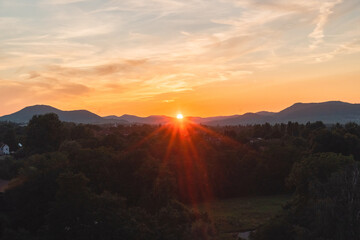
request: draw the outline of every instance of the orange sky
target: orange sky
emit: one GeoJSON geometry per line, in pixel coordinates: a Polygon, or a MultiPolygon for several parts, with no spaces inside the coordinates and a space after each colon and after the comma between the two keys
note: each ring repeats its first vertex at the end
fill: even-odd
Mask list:
{"type": "Polygon", "coordinates": [[[278,111],[297,102],[316,102],[336,100],[360,103],[360,17],[358,0],[325,0],[321,1],[289,0],[222,0],[216,1],[194,0],[103,0],[5,0],[0,2],[0,31],[8,34],[0,34],[0,115],[8,114],[30,105],[47,104],[63,110],[86,109],[103,116],[110,115],[135,114],[141,116],[156,114],[176,115],[179,111],[185,115],[200,116],[231,115],[264,110],[278,111]]]}

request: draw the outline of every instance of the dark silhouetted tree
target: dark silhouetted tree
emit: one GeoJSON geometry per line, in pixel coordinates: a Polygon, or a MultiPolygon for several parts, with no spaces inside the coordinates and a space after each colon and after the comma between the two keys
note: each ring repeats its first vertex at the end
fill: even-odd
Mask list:
{"type": "Polygon", "coordinates": [[[42,115],[37,115],[32,118],[29,123],[27,127],[26,142],[26,146],[25,144],[26,150],[30,153],[41,153],[54,151],[58,150],[60,144],[64,138],[62,128],[62,123],[59,119],[57,115],[53,113],[42,115]]]}

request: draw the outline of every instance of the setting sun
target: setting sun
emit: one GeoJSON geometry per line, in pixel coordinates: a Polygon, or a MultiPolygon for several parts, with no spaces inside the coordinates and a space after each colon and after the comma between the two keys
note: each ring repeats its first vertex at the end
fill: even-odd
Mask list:
{"type": "Polygon", "coordinates": [[[184,117],[182,114],[177,114],[177,119],[182,120],[184,117]]]}

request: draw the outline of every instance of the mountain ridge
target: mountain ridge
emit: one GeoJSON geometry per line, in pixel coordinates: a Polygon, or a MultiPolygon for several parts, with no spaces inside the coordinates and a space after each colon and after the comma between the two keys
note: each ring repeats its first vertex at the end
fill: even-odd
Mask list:
{"type": "Polygon", "coordinates": [[[112,123],[112,122],[97,115],[87,110],[79,110],[63,111],[48,105],[36,105],[32,106],[28,106],[12,114],[6,115],[0,117],[0,121],[8,121],[18,123],[25,123],[29,122],[31,118],[35,115],[40,115],[48,113],[54,113],[58,115],[61,121],[78,123],[91,124],[99,124],[112,123]]]}
{"type": "MultiPolygon", "coordinates": [[[[286,123],[290,121],[302,123],[318,121],[322,121],[327,124],[353,122],[360,123],[360,104],[354,103],[350,103],[339,101],[327,101],[329,102],[311,103],[296,103],[278,112],[261,111],[256,113],[250,112],[240,115],[205,117],[187,117],[188,120],[199,124],[210,125],[239,125],[262,124],[267,122],[271,124],[280,123],[286,123]]],[[[173,120],[173,117],[162,115],[152,115],[145,117],[140,117],[135,115],[125,114],[120,116],[112,115],[102,117],[87,110],[79,110],[65,111],[46,105],[36,105],[26,107],[14,113],[0,117],[0,121],[9,121],[19,123],[26,123],[35,115],[39,115],[52,112],[58,114],[60,121],[89,124],[104,124],[108,123],[129,124],[165,124],[173,120]]]]}
{"type": "Polygon", "coordinates": [[[208,125],[227,125],[250,124],[260,124],[268,122],[272,124],[279,123],[286,123],[290,121],[302,123],[320,121],[329,124],[340,123],[355,122],[360,123],[360,104],[342,102],[340,101],[327,101],[329,102],[311,103],[296,103],[278,112],[271,114],[258,114],[265,112],[251,113],[246,113],[236,118],[230,119],[220,122],[207,122],[208,125]]]}
{"type": "Polygon", "coordinates": [[[130,123],[150,124],[164,124],[168,122],[173,118],[163,115],[153,115],[146,117],[140,117],[133,115],[125,114],[121,116],[112,115],[104,117],[103,118],[107,119],[111,119],[122,120],[126,121],[130,123]]]}

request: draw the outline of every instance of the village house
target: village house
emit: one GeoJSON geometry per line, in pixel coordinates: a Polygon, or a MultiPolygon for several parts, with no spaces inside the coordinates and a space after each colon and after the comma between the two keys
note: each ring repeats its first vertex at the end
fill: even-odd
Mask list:
{"type": "Polygon", "coordinates": [[[10,150],[8,145],[3,143],[0,143],[0,156],[4,155],[8,155],[10,154],[10,150]]]}

